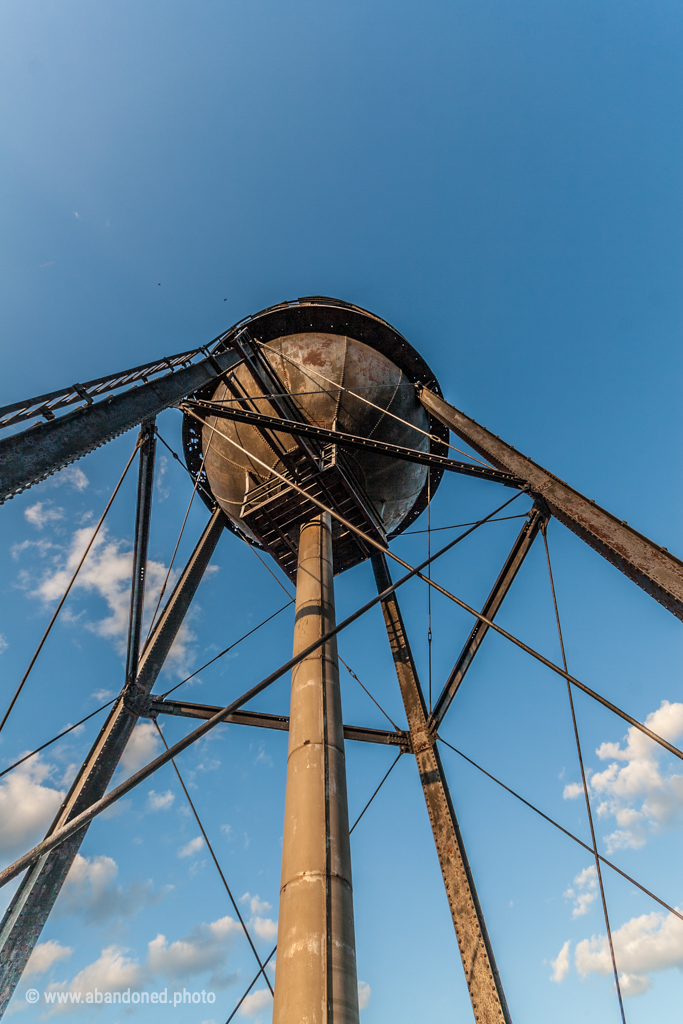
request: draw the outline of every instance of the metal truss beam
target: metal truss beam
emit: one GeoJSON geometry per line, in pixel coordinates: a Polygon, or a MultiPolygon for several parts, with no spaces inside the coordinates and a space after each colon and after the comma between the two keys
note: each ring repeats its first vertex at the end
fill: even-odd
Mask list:
{"type": "MultiPolygon", "coordinates": [[[[415,756],[435,842],[475,1018],[478,1024],[511,1024],[511,1019],[481,907],[434,736],[428,725],[427,712],[396,595],[393,593],[382,601],[385,622],[409,726],[412,749],[415,756]]],[[[385,556],[379,553],[372,558],[378,591],[382,593],[392,585],[385,556]]]]}
{"type": "Polygon", "coordinates": [[[88,405],[111,391],[130,386],[140,381],[147,383],[148,379],[159,374],[166,374],[189,365],[199,356],[206,357],[209,353],[209,346],[202,347],[157,360],[83,383],[78,383],[55,391],[0,407],[0,430],[41,417],[48,421],[53,419],[67,407],[83,401],[88,405]]]}
{"type": "Polygon", "coordinates": [[[240,360],[239,354],[233,351],[215,353],[197,363],[141,385],[131,385],[124,392],[77,409],[44,423],[40,423],[0,441],[0,503],[30,487],[109,441],[177,403],[196,390],[209,383],[240,360]]]}
{"type": "Polygon", "coordinates": [[[500,469],[513,474],[524,481],[533,495],[545,501],[551,514],[676,616],[683,620],[683,561],[635,530],[546,470],[423,386],[419,392],[421,401],[426,410],[447,426],[481,455],[500,469]]]}
{"type": "MultiPolygon", "coordinates": [[[[220,706],[215,706],[151,698],[149,705],[149,716],[165,714],[194,719],[209,719],[221,710],[220,706]]],[[[407,752],[411,749],[408,733],[401,731],[391,731],[359,726],[344,725],[344,739],[355,740],[396,746],[407,752]]],[[[289,717],[242,710],[237,710],[223,720],[230,723],[284,731],[289,731],[289,717]]]]}
{"type": "Polygon", "coordinates": [[[307,423],[265,415],[234,406],[227,406],[212,402],[191,400],[183,404],[201,413],[246,423],[284,433],[313,438],[323,442],[358,448],[393,457],[402,460],[436,467],[449,471],[497,482],[516,489],[524,486],[523,482],[511,474],[495,469],[401,446],[338,431],[333,431],[307,423]]]}
{"type": "MultiPolygon", "coordinates": [[[[212,516],[182,574],[140,658],[135,686],[125,685],[80,770],[56,818],[48,832],[48,836],[102,797],[111,780],[139,716],[137,705],[151,691],[176,636],[225,525],[225,517],[220,509],[212,516]]],[[[0,925],[0,1016],[4,1012],[57,897],[87,831],[87,825],[30,866],[0,925]]]]}
{"type": "MultiPolygon", "coordinates": [[[[549,518],[549,512],[536,504],[530,512],[528,521],[524,524],[496,581],[481,611],[486,618],[493,621],[542,525],[549,518]]],[[[465,676],[489,628],[485,622],[477,620],[432,711],[429,721],[430,729],[437,730],[465,676]]]]}

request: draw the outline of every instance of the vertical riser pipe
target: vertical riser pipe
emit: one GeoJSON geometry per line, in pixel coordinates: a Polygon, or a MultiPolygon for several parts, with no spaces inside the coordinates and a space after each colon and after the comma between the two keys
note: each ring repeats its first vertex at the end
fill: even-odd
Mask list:
{"type": "MultiPolygon", "coordinates": [[[[293,672],[292,685],[278,940],[278,951],[273,1024],[359,1024],[348,812],[343,731],[336,641],[332,641],[301,662],[293,672]]],[[[335,625],[331,528],[330,517],[325,513],[303,526],[300,537],[294,646],[295,655],[335,625]]]]}

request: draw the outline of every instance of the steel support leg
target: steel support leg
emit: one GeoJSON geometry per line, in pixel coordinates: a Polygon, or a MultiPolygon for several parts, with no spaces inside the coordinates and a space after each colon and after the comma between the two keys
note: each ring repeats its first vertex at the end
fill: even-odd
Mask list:
{"type": "MultiPolygon", "coordinates": [[[[534,505],[527,521],[522,528],[498,577],[482,609],[482,614],[492,621],[497,613],[542,525],[549,517],[549,513],[542,503],[534,505]]],[[[429,721],[430,726],[434,729],[438,728],[466,674],[489,628],[478,619],[459,656],[442,692],[435,705],[429,721]]]]}
{"type": "MultiPolygon", "coordinates": [[[[82,766],[48,834],[65,823],[104,795],[143,707],[142,700],[152,689],[222,532],[225,520],[222,511],[217,510],[213,515],[180,578],[141,656],[135,687],[124,686],[88,756],[82,766]]],[[[27,872],[0,924],[0,1015],[4,1012],[43,928],[86,833],[84,829],[33,865],[27,872]]]]}
{"type": "MultiPolygon", "coordinates": [[[[272,1024],[358,1024],[359,1016],[344,745],[336,638],[309,655],[293,669],[278,936],[278,959],[272,1024]]],[[[328,512],[301,526],[298,563],[294,653],[299,653],[334,626],[334,604],[331,521],[328,512]]]]}
{"type": "MultiPolygon", "coordinates": [[[[384,617],[405,709],[412,743],[435,842],[475,1018],[478,1024],[512,1024],[483,915],[433,733],[429,728],[426,707],[395,592],[382,603],[384,617]]],[[[372,559],[378,588],[381,593],[392,584],[385,556],[379,553],[372,559]]]]}

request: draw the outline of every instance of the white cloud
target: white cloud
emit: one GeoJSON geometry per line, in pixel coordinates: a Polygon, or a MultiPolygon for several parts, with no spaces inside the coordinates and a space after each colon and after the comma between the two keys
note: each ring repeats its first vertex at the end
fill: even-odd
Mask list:
{"type": "Polygon", "coordinates": [[[371,987],[367,982],[359,981],[358,984],[358,992],[359,1010],[366,1009],[369,1004],[371,996],[371,987]]]}
{"type": "Polygon", "coordinates": [[[151,789],[148,794],[148,807],[153,811],[169,809],[173,804],[175,797],[174,793],[170,789],[161,794],[151,789]]]}
{"type": "Polygon", "coordinates": [[[41,838],[54,817],[65,795],[65,791],[46,784],[55,772],[54,766],[45,763],[36,755],[9,773],[0,786],[0,819],[3,824],[0,834],[0,855],[9,856],[23,852],[41,838]]]}
{"type": "MultiPolygon", "coordinates": [[[[147,979],[145,968],[138,962],[125,955],[128,951],[113,945],[102,950],[100,957],[77,974],[70,983],[64,982],[50,984],[45,991],[94,992],[97,988],[100,992],[125,990],[129,987],[138,989],[142,987],[147,979]]],[[[57,1004],[50,1012],[66,1014],[80,1011],[78,1007],[71,1004],[57,1004]]]]}
{"type": "Polygon", "coordinates": [[[203,847],[204,843],[203,837],[199,836],[191,840],[184,846],[179,849],[178,854],[179,859],[189,857],[198,852],[203,847]]]}
{"type": "Polygon", "coordinates": [[[251,896],[248,891],[240,898],[240,902],[249,904],[252,916],[249,923],[252,929],[258,937],[270,942],[276,939],[278,927],[277,922],[269,918],[262,916],[272,909],[271,904],[265,901],[262,901],[258,895],[251,896]]]}
{"type": "Polygon", "coordinates": [[[252,918],[250,923],[257,936],[268,941],[273,941],[277,938],[278,927],[277,923],[269,918],[265,918],[258,916],[252,918]]]}
{"type": "Polygon", "coordinates": [[[53,508],[49,507],[51,502],[39,502],[24,509],[24,516],[30,524],[41,530],[47,525],[52,522],[61,521],[64,517],[64,510],[61,508],[53,508]]]}
{"type": "Polygon", "coordinates": [[[571,899],[575,902],[571,917],[576,918],[586,914],[597,897],[598,893],[598,883],[596,867],[591,865],[580,872],[574,879],[574,888],[568,888],[563,895],[565,899],[571,899]]]}
{"type": "Polygon", "coordinates": [[[35,946],[23,974],[23,978],[36,974],[46,973],[54,964],[71,956],[74,950],[70,947],[62,946],[57,940],[50,940],[35,946]]]}
{"type": "MultiPolygon", "coordinates": [[[[102,527],[74,584],[74,590],[81,590],[97,595],[106,602],[110,614],[99,620],[86,622],[86,627],[96,634],[113,642],[120,653],[124,652],[128,626],[133,550],[126,550],[125,542],[109,538],[106,527],[102,527]]],[[[37,597],[49,604],[61,597],[96,527],[89,525],[76,530],[73,534],[68,552],[60,567],[49,570],[31,592],[31,596],[37,597]]],[[[149,559],[147,565],[145,586],[147,615],[151,615],[166,574],[166,568],[162,563],[149,559]]],[[[185,622],[169,654],[170,663],[177,672],[184,671],[188,645],[195,637],[185,622]]],[[[170,574],[169,587],[175,582],[175,573],[170,574]]],[[[15,550],[20,553],[20,546],[15,550]]]]}
{"type": "Polygon", "coordinates": [[[551,967],[554,969],[550,980],[556,983],[561,983],[569,971],[570,967],[569,959],[570,941],[568,940],[563,945],[560,950],[556,959],[551,961],[551,967]]]}
{"type": "Polygon", "coordinates": [[[249,1018],[255,1018],[272,1004],[272,997],[270,992],[267,988],[255,991],[246,996],[241,1005],[239,1011],[239,1015],[249,1018]]]}
{"type": "Polygon", "coordinates": [[[231,917],[227,916],[209,924],[196,925],[190,935],[169,944],[165,936],[160,934],[148,945],[147,968],[152,975],[163,974],[172,981],[181,982],[191,976],[211,971],[209,986],[217,988],[225,988],[235,980],[235,975],[226,972],[226,955],[229,944],[234,935],[243,933],[242,926],[231,917]]]}
{"type": "Polygon", "coordinates": [[[89,483],[88,479],[83,471],[75,465],[71,465],[66,467],[53,477],[51,482],[52,486],[59,487],[67,484],[77,491],[82,491],[88,487],[89,483]]]}
{"type": "MultiPolygon", "coordinates": [[[[65,981],[48,985],[46,991],[75,992],[92,992],[97,988],[100,992],[142,988],[156,982],[159,976],[164,976],[168,984],[181,984],[191,977],[210,972],[207,989],[224,989],[237,980],[237,972],[229,973],[226,961],[234,935],[242,934],[242,925],[228,916],[210,923],[197,925],[188,936],[170,943],[162,933],[148,943],[147,955],[143,962],[129,955],[130,950],[113,944],[102,950],[99,958],[79,972],[70,982],[65,981]]],[[[66,1014],[79,1012],[86,1007],[72,1004],[56,1004],[50,1013],[66,1014]]],[[[68,954],[59,952],[51,962],[61,959],[68,954]]]]}
{"type": "Polygon", "coordinates": [[[165,484],[165,480],[168,469],[169,462],[167,457],[163,454],[159,456],[155,485],[156,483],[156,491],[160,502],[165,501],[170,495],[170,489],[165,484]]]}
{"type": "Polygon", "coordinates": [[[240,903],[249,903],[251,912],[253,914],[263,914],[272,909],[271,904],[265,901],[261,901],[259,895],[252,896],[248,891],[240,899],[240,903]]]}
{"type": "Polygon", "coordinates": [[[145,721],[137,724],[132,733],[121,758],[121,765],[126,776],[130,776],[153,759],[159,751],[161,741],[155,726],[152,722],[145,721]]]}
{"type": "MultiPolygon", "coordinates": [[[[674,915],[655,912],[633,918],[612,933],[614,948],[624,995],[633,996],[643,993],[651,984],[651,974],[672,968],[683,970],[683,922],[674,915]]],[[[578,943],[575,952],[575,964],[580,975],[584,978],[592,973],[606,976],[613,969],[606,936],[594,936],[578,943]]]]}
{"type": "Polygon", "coordinates": [[[134,882],[125,886],[116,883],[119,867],[112,858],[105,856],[86,858],[77,853],[55,907],[55,912],[59,915],[71,914],[80,916],[86,923],[100,923],[112,918],[129,918],[145,907],[156,905],[168,889],[156,892],[152,881],[134,882]]]}
{"type": "Polygon", "coordinates": [[[115,692],[106,688],[102,688],[97,690],[92,693],[92,697],[99,701],[105,701],[115,696],[115,692]]]}
{"type": "Polygon", "coordinates": [[[7,639],[4,634],[0,634],[0,654],[4,653],[4,651],[8,648],[9,644],[7,639]]]}
{"type": "MultiPolygon", "coordinates": [[[[618,828],[605,837],[608,853],[620,848],[642,848],[649,836],[675,824],[683,810],[683,776],[661,764],[666,755],[664,749],[632,726],[628,731],[625,744],[604,743],[595,751],[601,760],[610,762],[605,770],[591,775],[589,784],[592,795],[598,800],[597,814],[601,818],[614,818],[618,828]]],[[[683,704],[663,701],[659,709],[647,716],[645,723],[651,730],[669,741],[675,741],[683,732],[683,704]]],[[[574,784],[564,788],[564,798],[571,799],[581,794],[582,788],[574,784]]]]}

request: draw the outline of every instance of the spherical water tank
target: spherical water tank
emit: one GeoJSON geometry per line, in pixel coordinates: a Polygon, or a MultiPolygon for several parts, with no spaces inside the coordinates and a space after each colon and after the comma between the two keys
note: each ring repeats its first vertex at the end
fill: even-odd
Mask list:
{"type": "MultiPolygon", "coordinates": [[[[249,339],[259,349],[287,397],[295,416],[325,429],[357,435],[427,452],[436,448],[428,433],[444,437],[442,426],[432,423],[418,400],[414,384],[421,381],[439,389],[430,371],[411,347],[388,324],[357,308],[333,300],[317,299],[272,308],[246,321],[249,339]]],[[[201,459],[211,492],[236,531],[254,543],[260,540],[243,514],[253,495],[261,495],[270,481],[278,489],[278,479],[270,470],[288,476],[297,453],[294,436],[277,431],[276,441],[288,455],[275,450],[254,425],[206,415],[204,428],[186,428],[186,453],[192,469],[198,470],[201,459]]],[[[356,448],[340,446],[344,467],[369,503],[386,537],[395,535],[417,516],[426,503],[428,467],[356,448]]],[[[202,397],[230,407],[236,405],[236,394],[257,398],[264,394],[243,362],[217,387],[203,390],[202,397]]],[[[271,416],[275,413],[268,400],[251,401],[250,407],[271,416]]],[[[335,555],[335,572],[361,560],[345,551],[341,565],[335,555]]],[[[432,469],[430,487],[433,494],[442,472],[432,469]]],[[[289,542],[298,543],[298,525],[291,526],[289,542]]],[[[230,336],[236,337],[246,324],[241,322],[230,336]]],[[[436,449],[442,454],[447,450],[437,443],[436,449]]]]}

